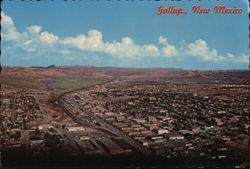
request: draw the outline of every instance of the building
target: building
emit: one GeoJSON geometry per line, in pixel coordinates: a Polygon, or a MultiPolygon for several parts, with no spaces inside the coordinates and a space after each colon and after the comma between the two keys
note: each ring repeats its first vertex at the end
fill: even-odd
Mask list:
{"type": "Polygon", "coordinates": [[[84,131],[85,131],[85,128],[83,127],[78,126],[80,127],[67,127],[68,131],[71,132],[84,131]]]}

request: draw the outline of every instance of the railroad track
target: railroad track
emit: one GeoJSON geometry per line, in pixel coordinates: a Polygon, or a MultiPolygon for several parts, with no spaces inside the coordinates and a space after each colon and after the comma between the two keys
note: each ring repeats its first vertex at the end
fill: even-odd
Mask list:
{"type": "MultiPolygon", "coordinates": [[[[88,110],[85,110],[77,104],[77,105],[74,105],[75,109],[77,106],[77,110],[85,113],[89,116],[95,119],[96,121],[105,126],[117,135],[124,139],[127,142],[139,152],[145,155],[152,155],[152,151],[145,147],[141,144],[120,130],[108,123],[104,120],[88,110]]],[[[73,90],[62,94],[58,97],[58,104],[66,113],[70,117],[76,122],[81,125],[85,125],[86,127],[86,122],[84,122],[81,118],[76,115],[74,111],[70,108],[69,107],[73,105],[70,105],[65,100],[68,97],[63,97],[68,95],[79,91],[86,90],[97,85],[103,85],[111,82],[117,79],[118,78],[114,78],[110,80],[105,82],[78,89],[73,90]]],[[[71,104],[74,103],[76,104],[73,100],[71,104]]]]}

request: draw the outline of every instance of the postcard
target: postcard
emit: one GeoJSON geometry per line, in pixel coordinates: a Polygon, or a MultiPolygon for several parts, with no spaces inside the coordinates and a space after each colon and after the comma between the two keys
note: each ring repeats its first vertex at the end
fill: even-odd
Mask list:
{"type": "Polygon", "coordinates": [[[249,168],[249,105],[250,99],[249,28],[249,2],[245,0],[109,0],[102,1],[96,0],[66,0],[62,1],[46,0],[37,1],[33,0],[3,0],[1,4],[1,71],[0,78],[1,142],[0,151],[2,168],[82,168],[91,169],[156,168],[249,168]]]}

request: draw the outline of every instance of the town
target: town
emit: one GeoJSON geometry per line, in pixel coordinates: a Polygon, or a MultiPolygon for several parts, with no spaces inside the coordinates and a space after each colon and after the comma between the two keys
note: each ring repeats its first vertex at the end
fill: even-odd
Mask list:
{"type": "MultiPolygon", "coordinates": [[[[10,89],[1,91],[1,139],[2,143],[1,147],[3,160],[17,156],[16,165],[23,164],[29,158],[28,163],[32,164],[30,159],[35,158],[50,158],[54,156],[60,159],[86,159],[92,159],[106,159],[110,157],[115,158],[132,160],[136,165],[136,159],[143,157],[147,159],[161,159],[163,163],[171,161],[170,167],[177,165],[175,161],[182,160],[184,166],[192,159],[198,159],[199,164],[191,164],[197,167],[219,167],[224,166],[238,168],[243,168],[247,166],[249,146],[249,85],[246,81],[237,83],[214,81],[212,85],[207,81],[199,82],[195,79],[182,79],[156,78],[138,78],[117,77],[112,79],[80,89],[71,91],[61,95],[53,102],[46,100],[49,96],[46,91],[36,89],[18,90],[10,89]]],[[[65,160],[61,160],[61,164],[67,163],[65,160]]]]}
{"type": "Polygon", "coordinates": [[[123,132],[152,153],[169,158],[173,158],[179,156],[203,156],[210,159],[234,159],[241,158],[238,153],[242,150],[242,156],[247,155],[244,151],[248,146],[248,142],[249,138],[248,133],[249,127],[248,86],[226,85],[219,85],[211,87],[207,85],[196,85],[194,91],[186,89],[193,86],[180,86],[172,84],[163,84],[143,82],[135,82],[129,83],[121,81],[95,87],[85,92],[74,93],[66,99],[71,99],[77,102],[74,106],[85,112],[92,113],[92,116],[103,120],[108,124],[123,132]],[[196,91],[202,90],[201,94],[196,91]],[[220,92],[224,93],[222,96],[220,92]],[[213,90],[217,95],[212,92],[213,90]]]}

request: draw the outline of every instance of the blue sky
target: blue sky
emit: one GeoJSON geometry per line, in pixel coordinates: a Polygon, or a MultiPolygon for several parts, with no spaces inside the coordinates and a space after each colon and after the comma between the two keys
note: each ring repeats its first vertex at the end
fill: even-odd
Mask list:
{"type": "Polygon", "coordinates": [[[133,67],[171,67],[189,69],[247,69],[249,53],[248,25],[249,25],[247,0],[238,0],[202,1],[194,0],[192,1],[110,1],[43,1],[39,2],[35,1],[6,1],[2,2],[2,17],[1,24],[2,28],[1,33],[3,39],[1,43],[2,52],[1,61],[1,65],[20,66],[47,66],[52,64],[59,65],[82,65],[133,67]],[[173,14],[167,14],[157,15],[157,7],[160,5],[166,7],[171,6],[184,8],[187,14],[177,16],[173,14]],[[213,9],[215,5],[222,5],[233,8],[234,7],[243,8],[243,14],[214,14],[213,9]],[[191,11],[193,4],[212,9],[209,14],[195,14],[191,11]]]}

